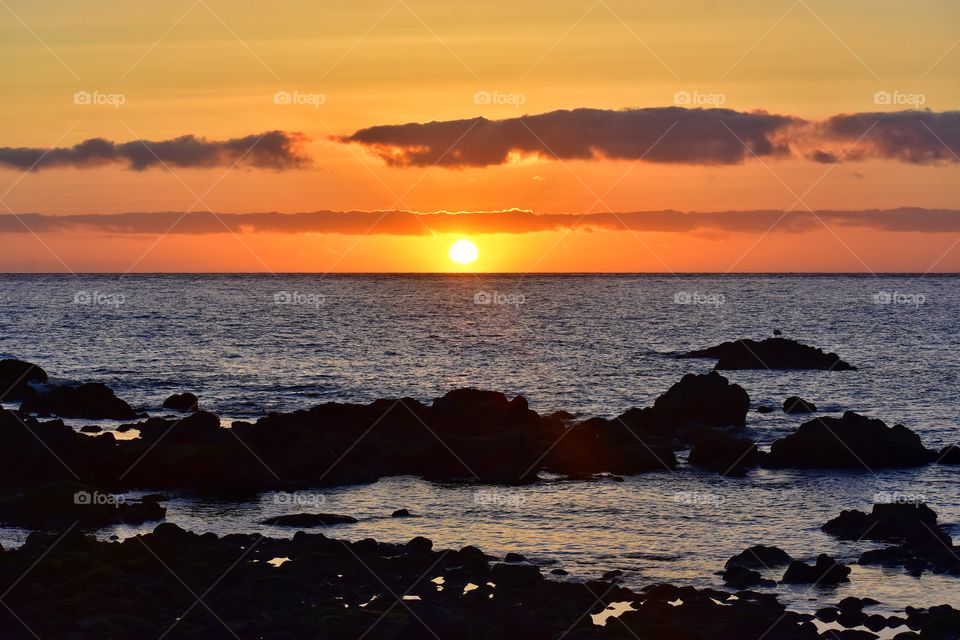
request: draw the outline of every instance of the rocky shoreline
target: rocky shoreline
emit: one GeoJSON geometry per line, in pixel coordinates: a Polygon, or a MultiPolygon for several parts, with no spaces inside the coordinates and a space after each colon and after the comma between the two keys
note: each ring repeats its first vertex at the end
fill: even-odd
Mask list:
{"type": "MultiPolygon", "coordinates": [[[[820,588],[848,581],[851,569],[824,553],[796,559],[773,546],[754,546],[730,559],[721,572],[726,591],[657,584],[633,591],[618,584],[616,571],[590,582],[555,581],[520,555],[494,558],[473,547],[435,552],[431,541],[419,536],[402,545],[368,539],[350,542],[301,531],[285,541],[256,535],[196,535],[167,522],[122,542],[98,541],[84,533],[115,524],[139,525],[164,521],[166,495],[155,493],[130,502],[99,502],[92,496],[133,490],[190,492],[197,495],[245,494],[369,483],[392,476],[417,476],[427,481],[522,486],[540,482],[542,473],[577,481],[637,474],[681,472],[684,453],[687,465],[735,479],[757,469],[878,469],[958,463],[957,446],[934,452],[910,429],[848,411],[839,417],[819,415],[815,404],[793,396],[784,401],[783,412],[809,414],[810,419],[763,450],[743,432],[752,406],[746,390],[716,372],[685,375],[647,407],[629,409],[614,418],[579,419],[562,411],[544,416],[530,409],[525,397],[474,389],[456,389],[426,404],[411,398],[382,399],[368,404],[331,403],[224,426],[192,393],[175,394],[163,404],[180,417],[148,417],[97,382],[68,387],[48,385],[49,374],[29,362],[0,360],[1,400],[20,403],[19,409],[0,410],[7,446],[0,449],[0,523],[35,530],[21,547],[0,551],[0,589],[8,590],[0,637],[124,638],[128,637],[397,638],[690,638],[872,638],[895,629],[897,640],[958,637],[960,613],[945,605],[887,617],[863,611],[872,603],[843,601],[809,615],[790,611],[773,594],[756,591],[786,583],[820,588]],[[69,425],[69,418],[123,421],[115,431],[69,425]]],[[[871,513],[844,511],[822,528],[837,539],[881,541],[889,546],[862,552],[859,565],[897,568],[912,576],[931,573],[960,576],[960,551],[926,504],[875,505],[871,513]]],[[[357,521],[350,514],[290,513],[264,519],[263,524],[315,531],[357,521]]],[[[832,354],[787,347],[813,369],[855,369],[832,354]]],[[[749,368],[733,366],[745,347],[719,347],[718,368],[749,368]]],[[[416,517],[400,509],[393,517],[416,517]]]]}

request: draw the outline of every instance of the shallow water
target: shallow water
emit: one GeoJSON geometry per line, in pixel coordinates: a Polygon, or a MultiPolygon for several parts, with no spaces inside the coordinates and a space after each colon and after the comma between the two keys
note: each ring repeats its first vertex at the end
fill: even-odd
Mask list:
{"type": "MultiPolygon", "coordinates": [[[[311,406],[323,401],[410,396],[426,401],[455,387],[474,386],[524,394],[538,411],[565,409],[581,415],[616,415],[631,406],[645,406],[687,372],[709,371],[712,360],[677,360],[675,353],[740,337],[764,338],[780,327],[786,336],[836,352],[861,369],[856,372],[730,372],[727,376],[747,389],[753,403],[778,406],[788,394],[804,396],[832,415],[851,409],[910,427],[931,447],[957,442],[955,387],[960,369],[956,321],[960,307],[958,277],[754,276],[467,276],[1,276],[5,312],[0,318],[0,354],[35,361],[61,381],[102,380],[140,409],[160,416],[160,402],[172,392],[194,391],[206,407],[228,420],[311,406]],[[516,304],[475,304],[477,292],[493,292],[516,304]],[[875,294],[890,293],[890,304],[876,303],[875,294]],[[280,291],[295,304],[276,304],[280,291]]],[[[818,529],[842,509],[868,509],[880,493],[924,497],[947,524],[960,523],[960,490],[956,468],[841,473],[760,471],[739,479],[725,479],[684,466],[677,470],[595,483],[548,482],[521,489],[435,485],[411,478],[391,478],[370,486],[346,487],[278,501],[273,493],[236,503],[181,497],[169,504],[168,519],[192,530],[292,535],[292,531],[255,524],[269,515],[310,510],[353,515],[362,521],[330,529],[328,536],[399,541],[425,534],[440,548],[474,544],[497,556],[512,550],[568,570],[571,578],[596,577],[610,569],[623,569],[629,587],[662,581],[717,587],[724,560],[752,543],[776,544],[799,558],[826,552],[851,562],[874,543],[840,543],[818,529]],[[423,517],[391,520],[390,511],[403,506],[423,517]]],[[[834,590],[782,587],[776,589],[797,608],[806,608],[851,595],[872,596],[892,608],[948,602],[960,607],[956,577],[910,578],[900,572],[855,566],[851,584],[834,590]]],[[[749,415],[747,433],[764,445],[794,429],[803,419],[775,413],[749,415]]],[[[4,545],[21,542],[26,532],[6,528],[0,536],[4,545]]],[[[140,529],[120,529],[100,531],[100,535],[128,535],[140,529]]]]}

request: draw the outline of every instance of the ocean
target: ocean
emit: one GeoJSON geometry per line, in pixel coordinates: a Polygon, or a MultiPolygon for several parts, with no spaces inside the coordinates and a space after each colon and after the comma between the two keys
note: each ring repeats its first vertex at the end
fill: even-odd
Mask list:
{"type": "MultiPolygon", "coordinates": [[[[54,382],[103,381],[140,411],[165,416],[160,403],[173,392],[191,391],[199,395],[201,407],[219,414],[224,424],[335,400],[359,402],[406,396],[426,401],[459,387],[477,387],[524,395],[539,413],[566,410],[581,417],[618,415],[632,406],[646,406],[688,372],[707,372],[714,361],[676,358],[681,352],[739,338],[763,339],[779,329],[785,337],[836,352],[859,371],[736,371],[723,373],[748,391],[752,407],[745,433],[763,447],[795,429],[805,417],[784,415],[778,407],[791,394],[813,401],[827,416],[852,410],[914,429],[931,449],[958,443],[956,391],[960,366],[956,320],[960,313],[960,277],[949,275],[304,275],[0,275],[0,356],[28,360],[46,368],[54,382]],[[778,408],[771,414],[755,413],[760,403],[778,408]]],[[[843,509],[867,510],[880,495],[926,500],[953,536],[960,536],[960,488],[956,467],[934,466],[911,470],[830,472],[757,470],[742,478],[724,478],[681,464],[677,470],[627,477],[624,482],[570,482],[552,478],[524,488],[434,484],[406,477],[291,496],[270,494],[235,502],[183,495],[168,503],[168,520],[195,531],[268,533],[280,537],[292,532],[256,523],[269,515],[314,509],[357,517],[361,522],[327,531],[341,538],[404,541],[423,534],[441,548],[473,544],[494,555],[515,551],[570,572],[563,579],[585,579],[617,568],[630,588],[657,582],[719,587],[724,560],[752,544],[774,544],[803,559],[825,552],[849,563],[877,543],[839,542],[818,529],[843,509]],[[390,519],[395,508],[408,508],[421,518],[390,519]]],[[[951,578],[854,565],[850,584],[831,589],[781,586],[773,590],[795,609],[807,610],[849,595],[872,596],[894,611],[906,605],[960,604],[951,578]]],[[[4,546],[22,543],[26,531],[0,528],[4,546]]],[[[125,537],[153,526],[104,529],[97,535],[125,537]]]]}

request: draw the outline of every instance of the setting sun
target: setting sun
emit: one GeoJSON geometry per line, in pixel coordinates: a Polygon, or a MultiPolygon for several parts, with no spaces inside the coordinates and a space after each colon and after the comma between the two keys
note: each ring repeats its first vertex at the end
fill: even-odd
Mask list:
{"type": "Polygon", "coordinates": [[[471,240],[462,239],[453,243],[449,250],[449,256],[451,260],[459,264],[464,265],[474,262],[479,257],[479,251],[476,245],[471,240]]]}

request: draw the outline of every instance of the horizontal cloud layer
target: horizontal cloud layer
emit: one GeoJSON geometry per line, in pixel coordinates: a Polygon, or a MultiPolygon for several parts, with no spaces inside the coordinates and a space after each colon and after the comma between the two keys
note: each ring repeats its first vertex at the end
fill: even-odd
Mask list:
{"type": "Polygon", "coordinates": [[[581,159],[629,159],[649,162],[712,165],[738,164],[753,157],[789,157],[799,148],[809,160],[826,163],[874,159],[886,159],[918,164],[960,161],[960,112],[908,111],[840,114],[821,122],[810,122],[791,116],[775,115],[760,111],[743,112],[727,109],[689,109],[676,106],[621,110],[573,109],[499,120],[475,119],[376,126],[363,129],[338,140],[363,145],[391,165],[406,166],[478,167],[506,164],[515,153],[565,160],[581,159]]]}
{"type": "Polygon", "coordinates": [[[139,171],[162,165],[179,168],[196,168],[225,167],[234,165],[279,170],[306,166],[311,162],[302,147],[306,139],[303,134],[278,131],[269,131],[265,133],[219,141],[188,135],[161,141],[137,140],[119,143],[100,138],[90,139],[70,147],[41,148],[21,147],[0,147],[0,166],[29,171],[60,167],[82,168],[118,164],[132,170],[139,171]]]}
{"type": "Polygon", "coordinates": [[[143,213],[64,215],[59,216],[38,214],[0,215],[0,233],[32,233],[80,232],[127,235],[158,234],[274,233],[279,234],[369,234],[419,236],[441,233],[481,234],[502,233],[526,233],[562,230],[660,232],[762,233],[768,231],[801,232],[819,229],[824,225],[893,232],[960,233],[960,210],[900,208],[889,210],[790,212],[772,210],[750,211],[692,212],[666,211],[579,214],[574,213],[542,214],[517,209],[485,212],[445,212],[423,213],[400,211],[307,212],[290,214],[272,213],[143,213]]]}
{"type": "Polygon", "coordinates": [[[611,158],[616,159],[641,159],[658,163],[736,164],[753,155],[766,156],[787,154],[790,150],[780,138],[785,130],[797,121],[792,118],[760,112],[745,113],[727,109],[689,109],[677,107],[616,110],[586,109],[565,110],[501,120],[475,119],[369,127],[339,140],[366,145],[390,164],[399,165],[464,167],[503,164],[509,160],[511,153],[532,154],[546,158],[571,159],[611,158]]]}

